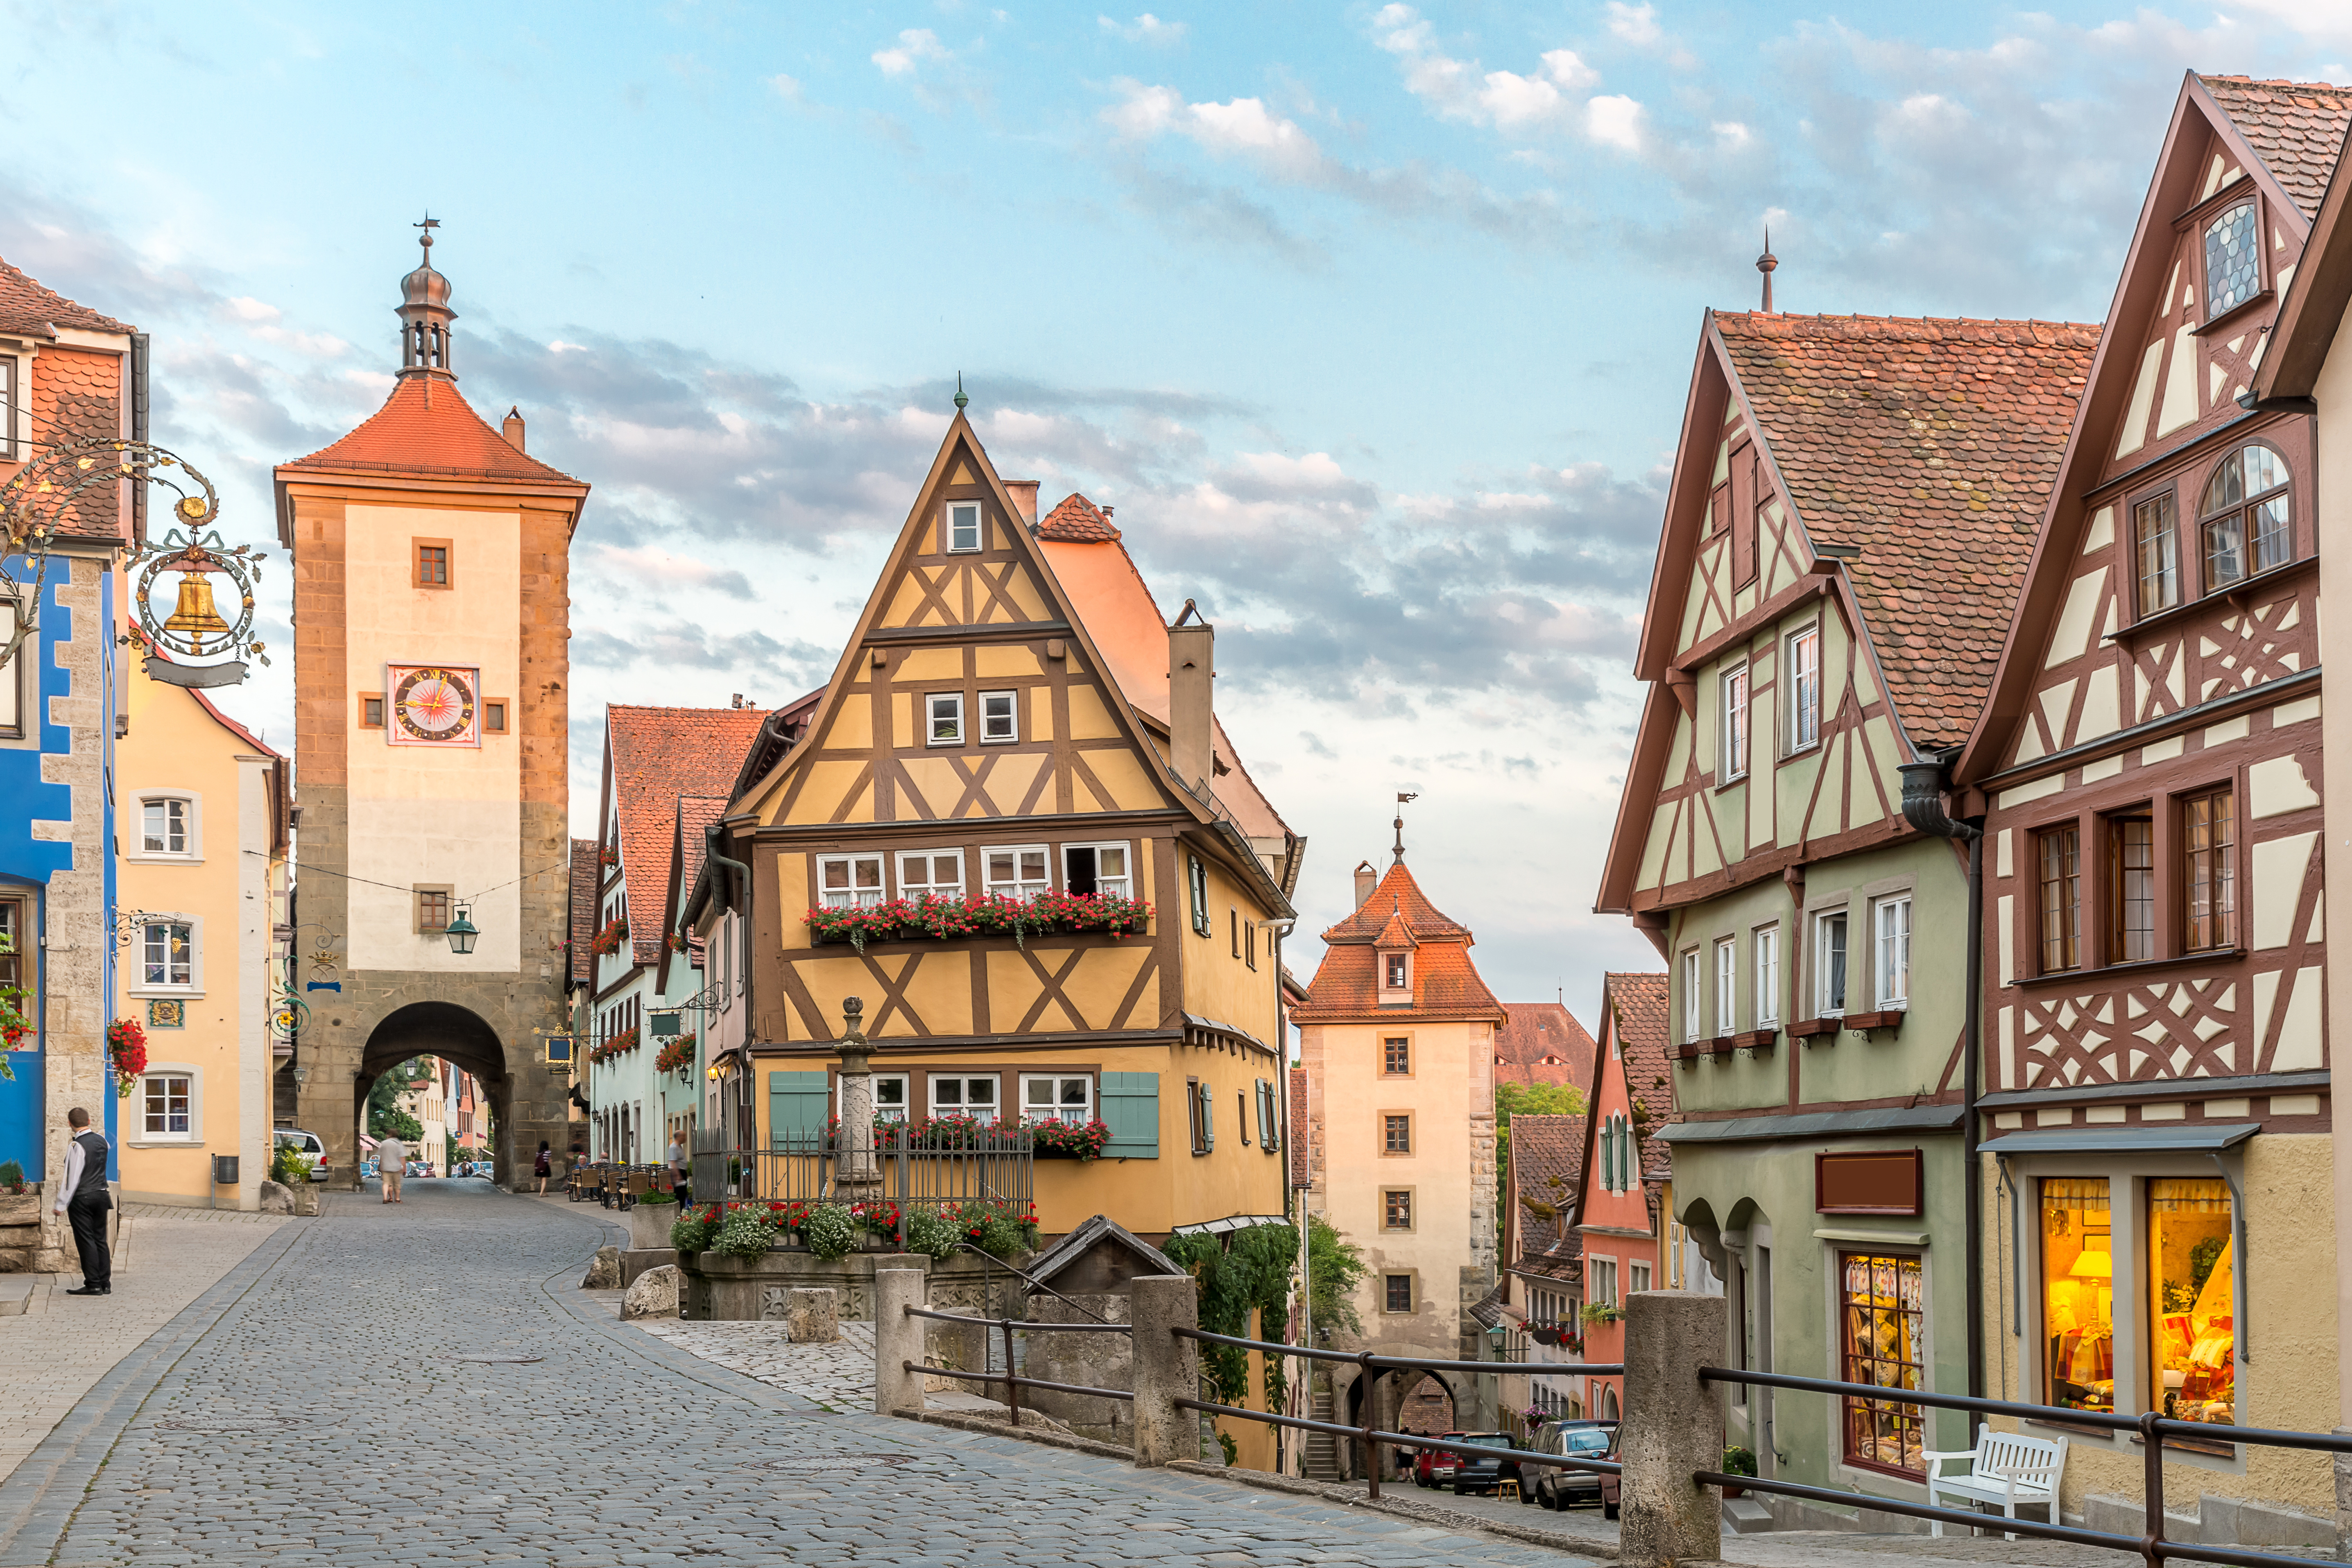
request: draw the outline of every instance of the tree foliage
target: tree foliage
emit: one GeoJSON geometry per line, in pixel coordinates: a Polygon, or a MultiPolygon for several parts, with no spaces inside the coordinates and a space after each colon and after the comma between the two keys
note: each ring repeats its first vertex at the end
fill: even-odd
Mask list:
{"type": "Polygon", "coordinates": [[[1583,1092],[1572,1085],[1501,1083],[1496,1086],[1496,1100],[1497,1201],[1495,1209],[1499,1241],[1504,1216],[1510,1202],[1510,1117],[1515,1114],[1583,1114],[1588,1107],[1583,1092]]]}
{"type": "Polygon", "coordinates": [[[1345,1241],[1336,1228],[1320,1216],[1309,1216],[1308,1236],[1311,1327],[1318,1335],[1339,1331],[1360,1336],[1364,1331],[1354,1303],[1354,1294],[1370,1269],[1360,1248],[1345,1241]]]}
{"type": "MultiPolygon", "coordinates": [[[[1228,1239],[1204,1236],[1174,1236],[1162,1250],[1194,1278],[1198,1293],[1198,1322],[1204,1331],[1238,1337],[1279,1337],[1286,1322],[1298,1246],[1297,1228],[1286,1224],[1268,1224],[1233,1233],[1228,1239]],[[1252,1311],[1257,1312],[1260,1335],[1251,1335],[1252,1311]]],[[[1247,1352],[1234,1347],[1205,1344],[1200,1346],[1203,1373],[1216,1403],[1245,1405],[1248,1394],[1247,1352]]],[[[1278,1406],[1286,1394],[1286,1370],[1282,1357],[1271,1356],[1265,1361],[1268,1406],[1278,1406]]]]}

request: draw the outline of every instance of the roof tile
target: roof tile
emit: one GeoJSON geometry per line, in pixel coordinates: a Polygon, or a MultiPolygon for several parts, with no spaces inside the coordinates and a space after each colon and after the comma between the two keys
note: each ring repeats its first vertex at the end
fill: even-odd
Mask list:
{"type": "Polygon", "coordinates": [[[1631,1096],[1650,1114],[1636,1122],[1644,1181],[1660,1183],[1671,1175],[1671,1146],[1654,1134],[1676,1115],[1673,1052],[1669,1037],[1669,977],[1665,973],[1605,973],[1603,1003],[1609,1013],[1631,1096]]]}
{"type": "Polygon", "coordinates": [[[683,799],[716,800],[723,809],[737,773],[769,711],[757,708],[703,709],[609,705],[607,716],[614,806],[619,818],[621,870],[627,882],[629,931],[635,963],[651,963],[659,958],[672,848],[683,799]]]}
{"type": "Polygon", "coordinates": [[[384,472],[436,474],[499,479],[576,484],[580,482],[518,449],[470,407],[449,377],[432,374],[403,374],[382,407],[352,431],[324,448],[282,466],[284,470],[333,472],[384,472]]]}
{"type": "Polygon", "coordinates": [[[43,338],[52,337],[54,328],[71,328],[110,333],[131,333],[138,329],[87,308],[42,285],[17,268],[0,259],[0,331],[43,338]]]}
{"type": "Polygon", "coordinates": [[[1401,860],[1395,862],[1363,905],[1323,933],[1326,950],[1304,1003],[1292,1010],[1294,1021],[1308,1023],[1349,1019],[1489,1018],[1500,1026],[1508,1016],[1478,973],[1467,952],[1474,941],[1471,931],[1434,910],[1401,860]],[[1378,967],[1381,947],[1391,944],[1391,927],[1416,944],[1412,968],[1415,999],[1411,1006],[1381,1004],[1378,967]]]}
{"type": "Polygon", "coordinates": [[[1106,515],[1082,494],[1075,492],[1059,503],[1039,524],[1035,534],[1042,539],[1071,542],[1097,542],[1119,541],[1121,534],[1106,515]]]}
{"type": "Polygon", "coordinates": [[[1564,1239],[1574,1240],[1570,1224],[1580,1179],[1588,1119],[1583,1115],[1520,1113],[1509,1118],[1510,1174],[1519,1255],[1523,1258],[1553,1251],[1564,1239]]]}
{"type": "Polygon", "coordinates": [[[1591,1035],[1559,1004],[1504,1004],[1506,1021],[1494,1037],[1496,1083],[1584,1085],[1590,1079],[1595,1046],[1591,1035]]]}
{"type": "Polygon", "coordinates": [[[2199,79],[2307,217],[2315,216],[2352,123],[2352,89],[2329,84],[2253,79],[2236,76],[2200,75],[2199,79]]]}
{"type": "Polygon", "coordinates": [[[597,842],[593,839],[570,839],[569,887],[570,900],[570,927],[567,943],[571,981],[586,985],[592,979],[592,942],[594,934],[601,872],[597,842]]]}

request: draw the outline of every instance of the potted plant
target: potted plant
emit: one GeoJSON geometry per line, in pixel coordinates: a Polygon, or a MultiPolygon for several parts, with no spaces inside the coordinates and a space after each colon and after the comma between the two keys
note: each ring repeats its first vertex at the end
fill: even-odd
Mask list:
{"type": "Polygon", "coordinates": [[[0,1225],[16,1225],[37,1224],[40,1217],[37,1184],[26,1182],[20,1163],[11,1160],[0,1163],[0,1225]]]}
{"type": "Polygon", "coordinates": [[[1580,1310],[1580,1320],[1588,1328],[1596,1325],[1620,1322],[1624,1315],[1622,1308],[1613,1305],[1588,1303],[1580,1310]]]}
{"type": "MultiPolygon", "coordinates": [[[[1750,1450],[1739,1446],[1728,1446],[1725,1448],[1722,1470],[1725,1474],[1754,1478],[1759,1474],[1756,1458],[1750,1450]]],[[[1745,1496],[1745,1489],[1738,1486],[1724,1486],[1722,1494],[1727,1500],[1745,1496]]]]}
{"type": "Polygon", "coordinates": [[[1097,1120],[1080,1124],[1049,1119],[1024,1122],[1024,1129],[1031,1133],[1034,1157],[1041,1159],[1067,1159],[1089,1161],[1099,1159],[1109,1137],[1108,1125],[1097,1120]]]}
{"type": "Polygon", "coordinates": [[[1537,1324],[1529,1328],[1528,1332],[1530,1338],[1537,1343],[1547,1346],[1558,1346],[1562,1341],[1561,1330],[1555,1324],[1537,1324]]]}
{"type": "Polygon", "coordinates": [[[629,1212],[630,1246],[633,1250],[654,1250],[668,1248],[672,1246],[671,1233],[678,1213],[674,1193],[656,1190],[641,1194],[629,1212]]]}

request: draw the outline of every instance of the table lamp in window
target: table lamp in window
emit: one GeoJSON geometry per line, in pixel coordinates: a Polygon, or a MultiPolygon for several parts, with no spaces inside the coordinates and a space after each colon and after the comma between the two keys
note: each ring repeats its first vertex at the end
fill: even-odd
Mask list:
{"type": "Polygon", "coordinates": [[[2069,1270],[2070,1278],[2098,1282],[2091,1287],[2095,1292],[2098,1321],[2111,1321],[2112,1295],[2112,1253],[2105,1248],[2091,1249],[2086,1246],[2069,1270]]]}

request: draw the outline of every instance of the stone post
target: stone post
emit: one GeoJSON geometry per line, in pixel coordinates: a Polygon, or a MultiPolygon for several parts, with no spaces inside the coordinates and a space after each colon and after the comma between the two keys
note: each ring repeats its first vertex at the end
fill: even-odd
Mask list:
{"type": "Polygon", "coordinates": [[[1694,1471],[1721,1469],[1726,1433],[1722,1390],[1698,1378],[1697,1367],[1720,1363],[1727,1342],[1727,1300],[1677,1289],[1628,1294],[1624,1333],[1625,1397],[1620,1440],[1622,1515],[1620,1563],[1626,1568],[1663,1568],[1677,1562],[1720,1559],[1721,1506],[1719,1489],[1693,1483],[1694,1471]]]}
{"type": "Polygon", "coordinates": [[[875,1114],[868,1043],[861,1031],[862,999],[853,996],[844,1000],[845,1026],[841,1041],[841,1123],[835,1170],[836,1194],[846,1203],[857,1203],[878,1195],[879,1174],[873,1150],[875,1114]]]}
{"type": "Polygon", "coordinates": [[[1199,1397],[1198,1342],[1173,1333],[1174,1328],[1197,1328],[1197,1289],[1190,1276],[1138,1276],[1130,1281],[1130,1313],[1133,1325],[1134,1462],[1139,1468],[1155,1468],[1178,1460],[1197,1460],[1202,1450],[1200,1413],[1176,1407],[1174,1399],[1199,1397]]]}
{"type": "Polygon", "coordinates": [[[875,1277],[876,1414],[887,1415],[902,1409],[924,1409],[924,1373],[906,1371],[905,1363],[923,1361],[926,1320],[910,1316],[906,1309],[926,1307],[925,1273],[917,1269],[892,1268],[877,1270],[875,1277]]]}

